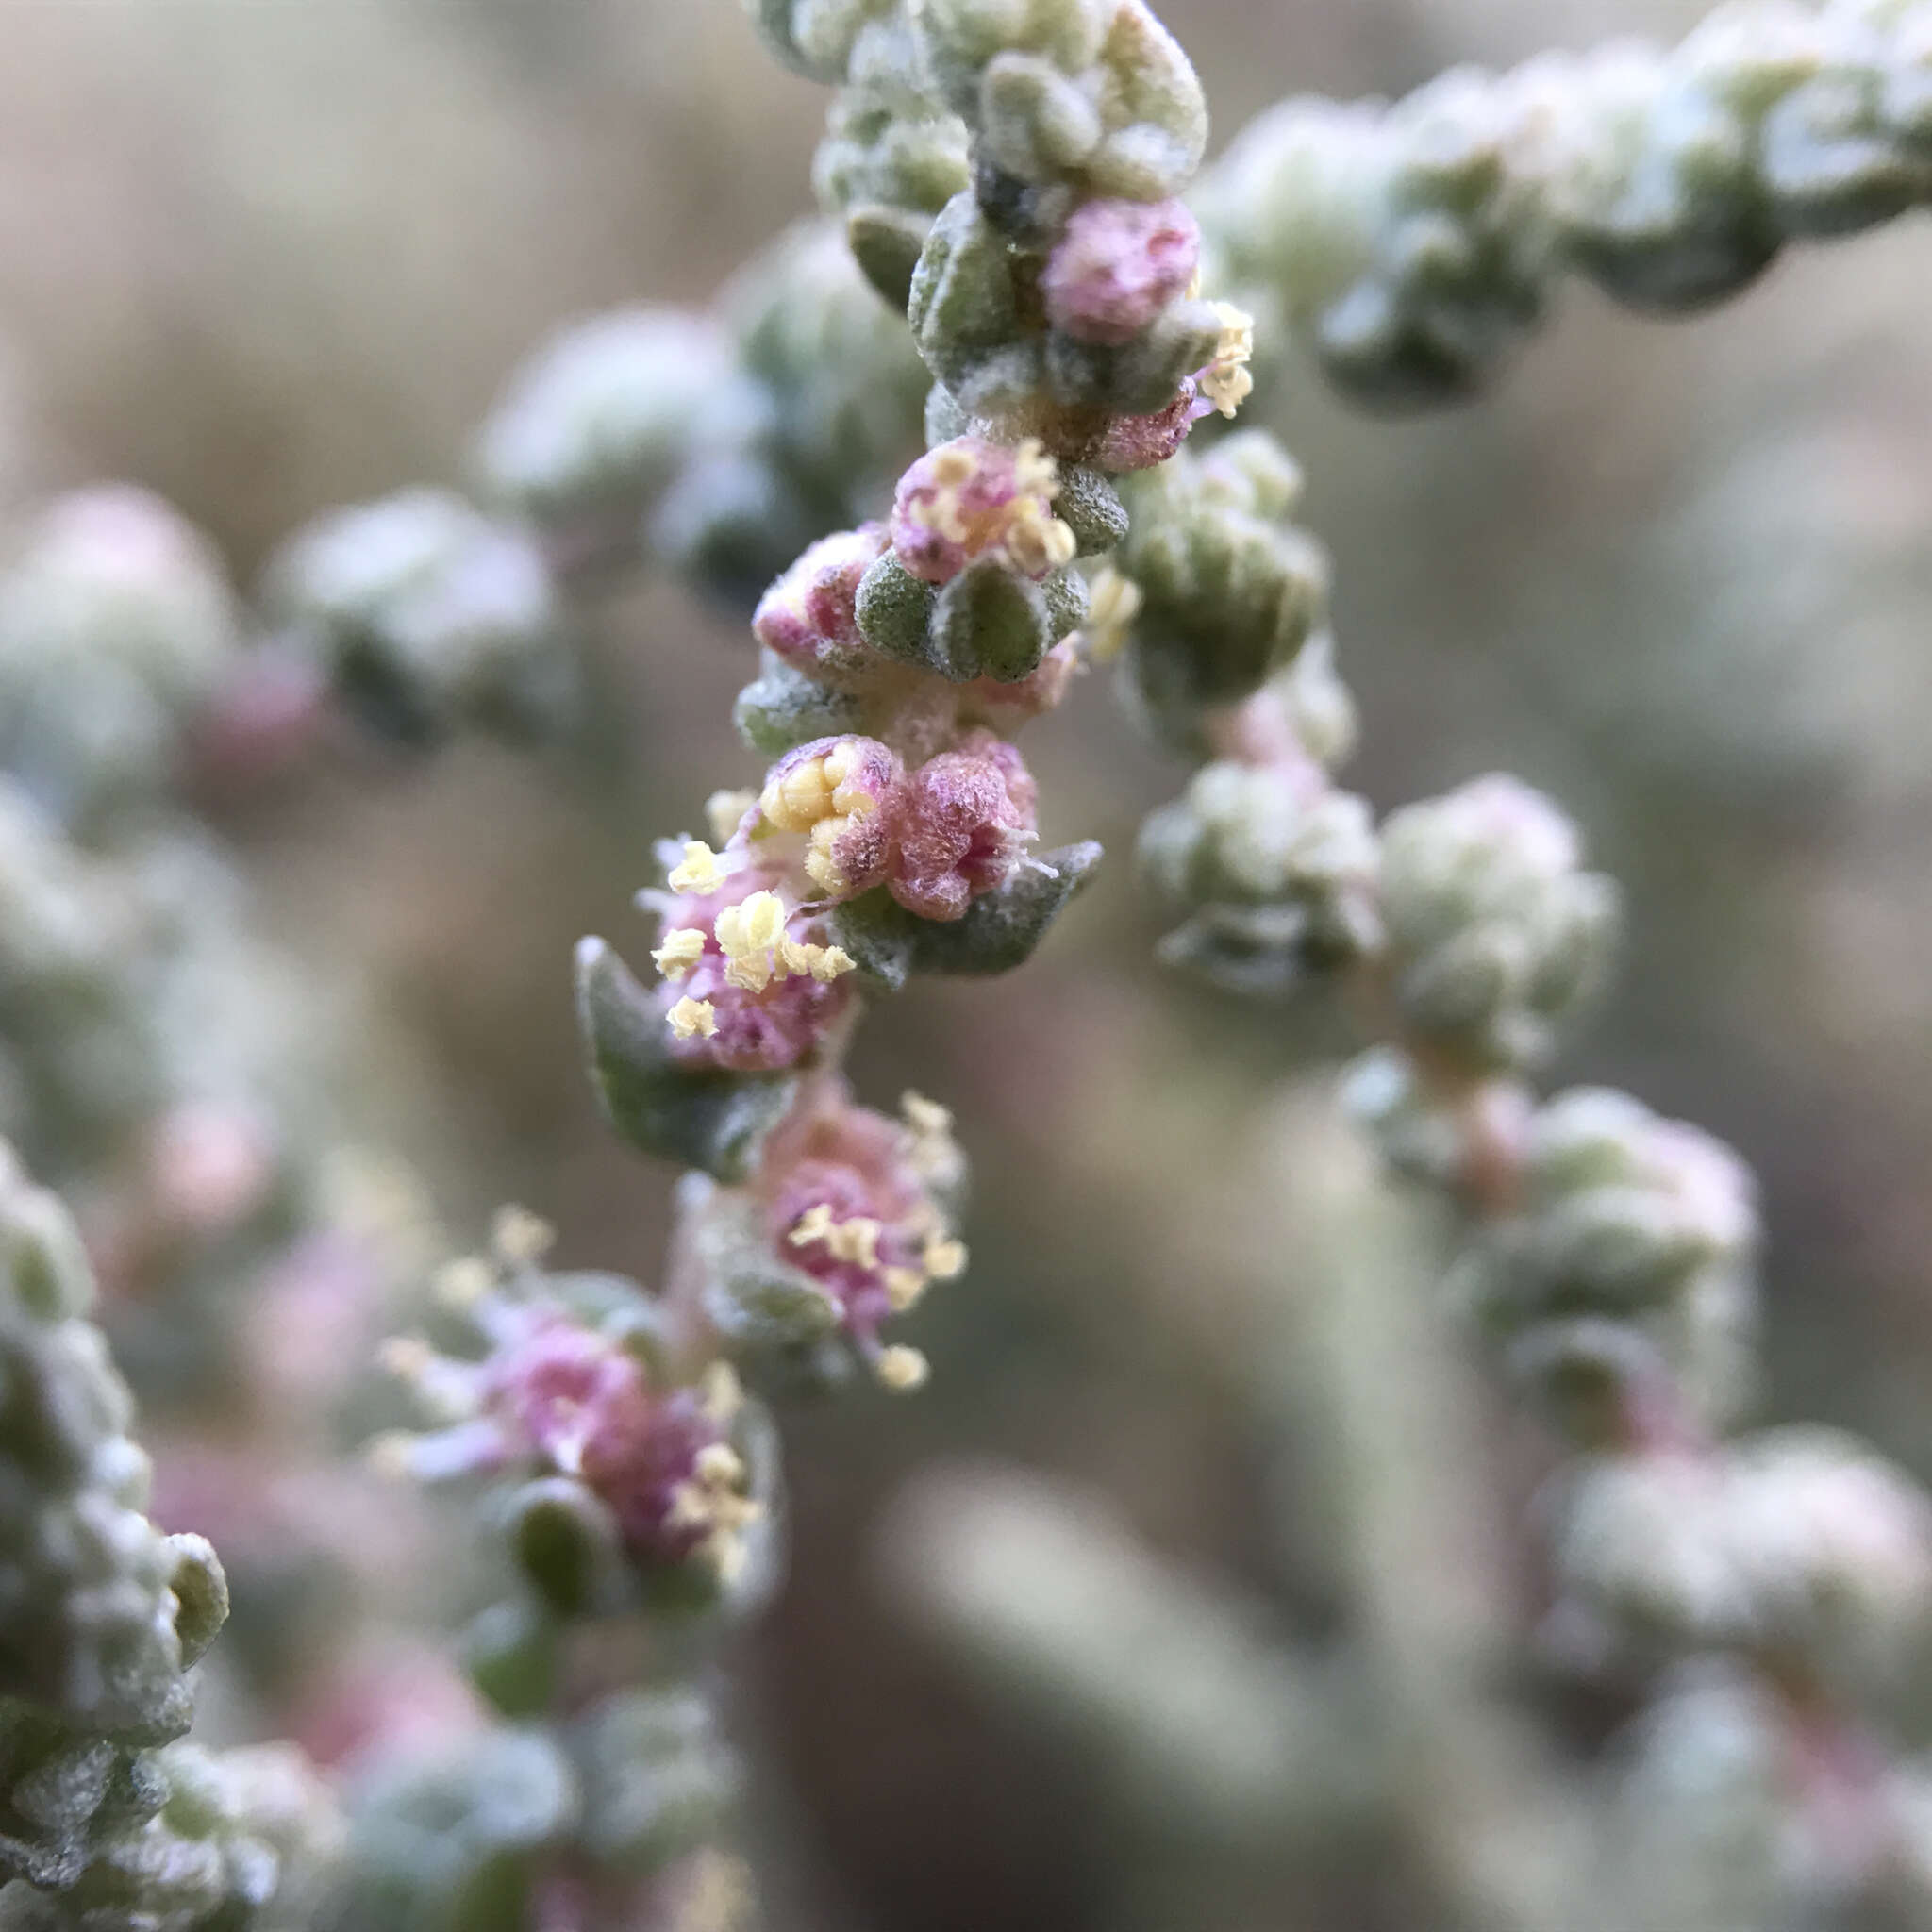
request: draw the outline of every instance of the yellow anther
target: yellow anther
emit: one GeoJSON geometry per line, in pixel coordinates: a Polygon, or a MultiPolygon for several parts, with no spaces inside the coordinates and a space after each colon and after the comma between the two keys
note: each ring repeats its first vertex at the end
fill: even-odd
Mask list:
{"type": "Polygon", "coordinates": [[[715,922],[715,933],[720,946],[727,958],[737,958],[770,946],[783,929],[783,909],[774,893],[761,891],[719,912],[715,922]]]}
{"type": "Polygon", "coordinates": [[[877,1266],[877,1243],[883,1229],[879,1221],[860,1215],[832,1225],[826,1236],[827,1244],[834,1257],[841,1261],[852,1262],[869,1270],[877,1266]]]}
{"type": "Polygon", "coordinates": [[[370,1470],[388,1482],[407,1480],[413,1473],[415,1438],[407,1431],[393,1430],[378,1434],[366,1444],[362,1457],[370,1470]]]}
{"type": "Polygon", "coordinates": [[[926,1286],[926,1277],[920,1270],[904,1266],[894,1266],[884,1270],[883,1285],[894,1312],[904,1313],[915,1306],[923,1296],[926,1286]]]}
{"type": "Polygon", "coordinates": [[[728,843],[743,817],[758,802],[757,793],[742,790],[721,790],[713,792],[706,802],[705,811],[713,841],[720,846],[728,843]]]}
{"type": "Polygon", "coordinates": [[[661,974],[674,981],[684,977],[702,958],[706,947],[706,933],[698,927],[680,927],[668,930],[652,956],[661,974]]]}
{"type": "Polygon", "coordinates": [[[1018,501],[1004,539],[1004,551],[1015,566],[1028,575],[1041,576],[1072,561],[1078,548],[1073,531],[1066,524],[1052,516],[1037,499],[1024,498],[1018,501]]]}
{"type": "Polygon", "coordinates": [[[414,1380],[425,1374],[435,1361],[435,1352],[422,1337],[393,1336],[384,1340],[378,1347],[376,1357],[379,1366],[387,1373],[403,1379],[414,1380]]]}
{"type": "Polygon", "coordinates": [[[669,874],[667,884],[675,892],[705,894],[715,891],[722,883],[724,875],[718,862],[718,855],[704,841],[689,841],[685,842],[683,861],[669,874]]]}
{"type": "Polygon", "coordinates": [[[774,946],[784,935],[786,915],[783,904],[775,892],[762,891],[750,895],[741,906],[744,937],[750,946],[762,950],[774,946]]]}
{"type": "Polygon", "coordinates": [[[490,1265],[479,1257],[470,1257],[451,1260],[438,1270],[432,1281],[432,1292],[436,1300],[445,1307],[461,1310],[473,1307],[491,1291],[495,1278],[490,1265]]]}
{"type": "Polygon", "coordinates": [[[831,850],[850,821],[834,816],[827,816],[820,819],[812,827],[810,844],[804,860],[805,869],[815,884],[827,893],[838,894],[845,890],[846,881],[831,850]]]}
{"type": "Polygon", "coordinates": [[[751,1869],[743,1858],[708,1848],[693,1856],[691,1878],[675,1921],[675,1932],[754,1932],[757,1917],[757,1891],[751,1869]]]}
{"type": "Polygon", "coordinates": [[[721,1583],[727,1587],[736,1583],[742,1574],[746,1566],[747,1555],[742,1538],[729,1530],[719,1530],[707,1540],[704,1550],[721,1583]]]}
{"type": "Polygon", "coordinates": [[[937,1237],[927,1240],[921,1259],[928,1274],[933,1280],[943,1281],[955,1279],[965,1271],[968,1260],[968,1252],[964,1244],[956,1239],[937,1237]]]}
{"type": "Polygon", "coordinates": [[[910,1392],[924,1384],[930,1374],[928,1359],[917,1349],[895,1344],[882,1350],[875,1363],[875,1373],[880,1384],[895,1392],[910,1392]]]}
{"type": "Polygon", "coordinates": [[[498,1209],[492,1221],[491,1245],[493,1253],[504,1265],[514,1267],[533,1266],[554,1246],[558,1233],[553,1225],[522,1207],[511,1204],[498,1209]]]}
{"type": "Polygon", "coordinates": [[[677,1485],[673,1491],[670,1509],[666,1517],[667,1526],[673,1529],[708,1528],[714,1520],[715,1500],[712,1494],[695,1482],[686,1482],[677,1485]]]}
{"type": "Polygon", "coordinates": [[[807,831],[832,809],[832,794],[836,782],[827,776],[826,758],[822,756],[798,762],[769,779],[758,800],[766,820],[779,830],[807,831]]]}
{"type": "Polygon", "coordinates": [[[1047,453],[1040,438],[1024,438],[1015,449],[1013,462],[1016,491],[1029,492],[1049,500],[1057,496],[1059,487],[1056,460],[1047,453]]]}
{"type": "Polygon", "coordinates": [[[1230,303],[1221,302],[1212,305],[1223,325],[1213,358],[1198,378],[1199,390],[1224,418],[1232,418],[1255,386],[1249,366],[1253,351],[1253,317],[1230,303]]]}
{"type": "Polygon", "coordinates": [[[686,1040],[701,1036],[710,1038],[718,1031],[713,1003],[684,997],[671,1008],[666,1017],[675,1038],[686,1040]]]}
{"type": "Polygon", "coordinates": [[[976,460],[970,451],[949,445],[935,453],[931,465],[931,474],[935,482],[945,488],[958,488],[971,480],[976,473],[976,460]]]}
{"type": "Polygon", "coordinates": [[[834,1224],[831,1209],[827,1204],[822,1202],[812,1206],[794,1224],[787,1237],[791,1245],[802,1246],[825,1239],[834,1224]]]}
{"type": "Polygon", "coordinates": [[[828,983],[857,969],[857,962],[841,947],[835,945],[828,947],[808,946],[805,949],[809,956],[808,968],[813,978],[823,983],[828,983]]]}
{"type": "Polygon", "coordinates": [[[912,1090],[907,1090],[901,1097],[901,1112],[914,1133],[923,1137],[945,1135],[950,1132],[953,1123],[953,1115],[950,1109],[912,1090]]]}
{"type": "Polygon", "coordinates": [[[699,1386],[702,1406],[707,1416],[716,1423],[728,1423],[736,1416],[742,1405],[742,1389],[735,1369],[728,1361],[717,1360],[708,1365],[701,1377],[699,1386]]]}
{"type": "Polygon", "coordinates": [[[1108,662],[1119,655],[1144,603],[1144,595],[1139,584],[1108,564],[1096,572],[1090,584],[1090,609],[1081,630],[1090,661],[1108,662]]]}
{"type": "Polygon", "coordinates": [[[708,1490],[734,1489],[742,1479],[746,1471],[742,1459],[727,1443],[709,1443],[699,1451],[694,1464],[698,1480],[708,1490]]]}

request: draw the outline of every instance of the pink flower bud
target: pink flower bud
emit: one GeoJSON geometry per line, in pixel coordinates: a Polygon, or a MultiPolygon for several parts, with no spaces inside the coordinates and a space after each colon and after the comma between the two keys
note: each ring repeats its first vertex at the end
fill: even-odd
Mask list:
{"type": "Polygon", "coordinates": [[[971,732],[959,747],[932,758],[909,775],[901,791],[895,814],[893,856],[889,888],[896,902],[921,917],[946,922],[962,917],[971,899],[1002,885],[1035,824],[1036,788],[1016,749],[988,730],[971,732]]]}
{"type": "Polygon", "coordinates": [[[815,889],[833,899],[845,899],[876,885],[885,877],[890,856],[891,808],[904,777],[904,766],[899,757],[878,740],[827,737],[788,752],[771,770],[759,804],[765,825],[779,832],[805,833],[808,841],[802,863],[815,889]]]}
{"type": "Polygon", "coordinates": [[[993,556],[1027,576],[1042,577],[1074,559],[1076,545],[1071,528],[1052,515],[1051,505],[1058,488],[1056,466],[1034,438],[1010,448],[966,436],[932,450],[905,472],[898,486],[891,524],[891,545],[907,570],[928,582],[943,585],[977,558],[993,556]]]}
{"type": "Polygon", "coordinates": [[[1074,212],[1047,264],[1041,285],[1050,323],[1081,341],[1108,345],[1124,344],[1141,333],[1191,285],[1199,261],[1199,232],[1191,212],[1176,199],[1155,204],[1102,198],[1085,203],[1074,212]]]}
{"type": "Polygon", "coordinates": [[[885,525],[868,523],[856,530],[835,533],[811,545],[764,593],[753,617],[753,629],[760,643],[803,671],[825,671],[866,652],[856,623],[855,608],[858,584],[867,568],[888,547],[885,525]]]}
{"type": "Polygon", "coordinates": [[[617,1425],[625,1410],[640,1407],[644,1402],[641,1364],[593,1332],[558,1315],[541,1321],[489,1367],[484,1392],[485,1409],[499,1420],[513,1449],[575,1474],[582,1465],[587,1441],[617,1425]]]}
{"type": "Polygon", "coordinates": [[[641,1361],[615,1342],[556,1308],[528,1310],[520,1334],[512,1336],[485,1365],[480,1413],[501,1432],[504,1461],[580,1478],[610,1511],[629,1550],[662,1562],[682,1562],[708,1540],[718,1525],[694,1502],[718,1486],[704,1475],[704,1452],[726,1443],[729,1415],[720,1415],[696,1389],[653,1391],[641,1361]]]}

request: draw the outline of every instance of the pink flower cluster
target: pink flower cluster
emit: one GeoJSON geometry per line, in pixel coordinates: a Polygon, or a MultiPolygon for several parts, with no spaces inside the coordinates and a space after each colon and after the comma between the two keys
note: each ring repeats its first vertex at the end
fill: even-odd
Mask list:
{"type": "Polygon", "coordinates": [[[910,465],[898,483],[890,526],[892,549],[908,572],[927,582],[942,586],[976,558],[991,556],[1028,577],[1041,578],[1073,561],[1076,546],[1071,529],[1051,513],[1058,484],[1056,465],[1035,440],[1008,446],[968,436],[940,445],[910,465]]]}
{"type": "Polygon", "coordinates": [[[1199,231],[1190,211],[1176,199],[1154,204],[1106,198],[1088,201],[1073,213],[1048,261],[1041,285],[1049,322],[1081,342],[1121,346],[1141,334],[1192,282],[1199,261],[1199,231]]]}
{"type": "Polygon", "coordinates": [[[882,1324],[913,1306],[932,1282],[953,1278],[966,1264],[965,1249],[954,1239],[935,1194],[958,1183],[963,1166],[945,1109],[908,1094],[903,1121],[857,1106],[840,1086],[774,1134],[768,1155],[766,1226],[777,1254],[816,1280],[839,1304],[843,1329],[867,1352],[874,1351],[882,1324]]]}
{"type": "Polygon", "coordinates": [[[804,867],[817,889],[832,899],[845,899],[883,883],[899,905],[924,918],[948,922],[961,917],[974,897],[1001,886],[1035,828],[1037,789],[1016,748],[986,728],[968,730],[957,743],[908,771],[899,757],[880,741],[850,738],[816,741],[785,755],[773,769],[760,801],[761,827],[807,836],[804,867]]]}
{"type": "Polygon", "coordinates": [[[1053,646],[1029,676],[1010,683],[985,678],[959,685],[936,677],[873,651],[859,633],[856,613],[858,584],[865,572],[889,546],[885,525],[871,524],[824,539],[810,548],[767,590],[754,613],[753,627],[758,641],[790,665],[831,688],[865,695],[894,747],[909,759],[927,757],[953,744],[962,731],[982,725],[1008,736],[1022,724],[1053,708],[1065,697],[1078,665],[1078,651],[1070,641],[1053,646]]]}
{"type": "MultiPolygon", "coordinates": [[[[705,1030],[672,1031],[672,1051],[682,1059],[737,1072],[771,1071],[794,1065],[840,1022],[852,1001],[850,979],[804,971],[774,971],[768,953],[763,960],[726,948],[733,932],[730,913],[774,884],[775,873],[761,864],[745,863],[724,875],[716,890],[705,894],[652,895],[663,921],[664,936],[690,936],[693,953],[682,958],[658,958],[667,981],[658,994],[667,1015],[685,1002],[708,1010],[705,1030]]],[[[824,957],[817,917],[796,910],[784,919],[783,935],[797,951],[824,957]]],[[[734,840],[727,856],[740,858],[742,840],[734,840]]]]}
{"type": "Polygon", "coordinates": [[[481,1394],[482,1413],[502,1431],[506,1457],[581,1479],[610,1511],[629,1550],[652,1559],[672,1564],[688,1558],[711,1532],[709,1515],[695,1504],[705,1491],[700,1461],[708,1448],[727,1447],[725,1427],[695,1389],[655,1394],[637,1357],[558,1310],[538,1315],[525,1335],[487,1363],[481,1394]]]}
{"type": "Polygon", "coordinates": [[[490,1347],[481,1361],[439,1355],[420,1341],[390,1342],[386,1361],[453,1423],[434,1434],[395,1439],[398,1463],[425,1481],[476,1474],[569,1478],[579,1482],[608,1510],[625,1550],[636,1559],[658,1564],[680,1564],[702,1553],[726,1571],[737,1561],[739,1533],[758,1512],[744,1490],[746,1468],[729,1441],[741,1398],[729,1369],[714,1368],[701,1386],[655,1390],[643,1361],[618,1341],[586,1324],[562,1306],[491,1285],[482,1291],[469,1311],[490,1347]]]}

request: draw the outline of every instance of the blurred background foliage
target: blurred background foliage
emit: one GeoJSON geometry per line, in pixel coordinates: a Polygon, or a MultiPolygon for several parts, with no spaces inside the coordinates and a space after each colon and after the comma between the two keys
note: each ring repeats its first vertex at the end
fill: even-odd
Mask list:
{"type": "MultiPolygon", "coordinates": [[[[1573,286],[1556,325],[1480,408],[1413,422],[1347,414],[1299,367],[1252,406],[1285,432],[1312,479],[1307,515],[1336,554],[1336,630],[1367,727],[1353,782],[1385,807],[1503,765],[1562,797],[1630,894],[1629,959],[1612,999],[1562,1074],[1621,1083],[1728,1138],[1757,1168],[1768,1194],[1770,1414],[1848,1422],[1931,1479],[1932,942],[1932,228],[1922,216],[1848,245],[1795,251],[1742,303],[1693,325],[1637,322],[1573,286]]],[[[277,538],[317,509],[417,480],[464,482],[477,425],[523,352],[559,323],[634,297],[698,302],[808,202],[822,94],[774,70],[727,0],[12,0],[0,75],[0,497],[9,513],[59,488],[113,476],[152,486],[213,535],[246,585],[277,538]]],[[[1320,1633],[1338,1615],[1333,1560],[1291,1395],[1258,1393],[1252,1355],[1305,1257],[1276,1197],[1283,1082],[1323,1079],[1342,1044],[1293,1012],[1256,1010],[1162,979],[1127,862],[1138,820],[1179,782],[1095,685],[1030,742],[1051,842],[1099,836],[1114,861],[1027,973],[996,985],[922,986],[867,1027],[856,1072],[874,1100],[912,1083],[955,1106],[976,1172],[972,1276],[917,1324],[940,1373],[917,1404],[867,1397],[791,1418],[794,1578],[750,1656],[740,1723],[764,1748],[764,1817],[792,1875],[778,1922],[919,1932],[1116,1924],[1119,1819],[1091,1755],[980,1702],[946,1648],[906,1615],[882,1558],[893,1497],[917,1471],[965,1456],[1059,1472],[1098,1487],[1156,1547],[1242,1578],[1283,1624],[1320,1633]]],[[[560,1224],[563,1260],[656,1271],[669,1184],[608,1139],[578,1068],[567,958],[580,930],[621,928],[649,840],[755,772],[726,721],[753,658],[745,631],[659,578],[601,610],[593,650],[606,702],[588,747],[536,758],[469,741],[418,770],[371,755],[231,812],[274,930],[350,1012],[358,1129],[407,1148],[458,1230],[515,1197],[560,1224]]],[[[1285,92],[1397,92],[1459,58],[1497,62],[1631,28],[1674,36],[1701,10],[1684,0],[1189,0],[1169,9],[1227,133],[1285,92]]],[[[1400,1881],[1338,1851],[1320,1885],[1198,1905],[1201,1927],[1404,1924],[1400,1881]]],[[[1498,1419],[1484,1480],[1520,1502],[1543,1466],[1538,1442],[1498,1419]]]]}

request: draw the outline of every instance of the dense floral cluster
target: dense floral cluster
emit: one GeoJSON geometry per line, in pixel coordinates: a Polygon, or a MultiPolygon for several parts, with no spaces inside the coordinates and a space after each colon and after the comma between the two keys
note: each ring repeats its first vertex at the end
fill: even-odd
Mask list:
{"type": "MultiPolygon", "coordinates": [[[[729,1366],[713,1361],[692,1382],[675,1379],[660,1307],[635,1286],[615,1276],[547,1275],[538,1271],[542,1238],[528,1219],[512,1211],[500,1218],[494,1260],[459,1260],[444,1270],[439,1291],[485,1351],[470,1357],[438,1353],[425,1341],[401,1337],[388,1346],[386,1361],[444,1426],[430,1434],[384,1438],[377,1452],[384,1462],[426,1481],[480,1476],[508,1487],[512,1539],[539,1593],[561,1593],[559,1608],[577,1608],[586,1585],[579,1562],[558,1566],[549,1528],[569,1519],[593,1550],[644,1574],[697,1565],[729,1587],[747,1570],[747,1538],[765,1515],[742,1452],[743,1399],[729,1366]]],[[[616,1590],[620,1572],[597,1582],[605,1595],[616,1590]]]]}
{"type": "MultiPolygon", "coordinates": [[[[1379,1043],[1349,1070],[1344,1098],[1397,1173],[1440,1191],[1467,1223],[1445,1293],[1575,1453],[1549,1484],[1549,1657],[1582,1675],[1662,1690],[1662,1702],[1632,1733],[1618,1818],[1656,1857],[1613,1834],[1620,1898],[1657,1897],[1642,1926],[1700,1923],[1686,1904],[1724,1874],[1724,1805],[1763,1835],[1748,1872],[1756,1898],[1834,1909],[1898,1893],[1907,1846],[1916,1841],[1894,1767],[1867,1732],[1932,1616],[1932,1504],[1904,1474],[1849,1437],[1793,1427],[1726,1440],[1756,1396],[1757,1213],[1751,1172],[1730,1148],[1618,1092],[1583,1088],[1540,1102],[1528,1083],[1606,976],[1620,921],[1614,885],[1585,869],[1579,831],[1552,802],[1512,778],[1491,775],[1374,822],[1366,805],[1331,780],[1353,730],[1324,644],[1283,675],[1230,682],[1224,702],[1175,705],[1167,737],[1211,760],[1142,833],[1142,869],[1187,922],[1166,942],[1167,958],[1237,991],[1277,994],[1330,986],[1379,1043]],[[1748,1729],[1753,1793],[1713,1780],[1657,1811],[1657,1780],[1681,1777],[1728,1724],[1748,1729]],[[1824,1863],[1783,1862],[1794,1844],[1832,1847],[1824,1863]],[[1695,1663],[1704,1689],[1659,1674],[1695,1663]]],[[[1211,663],[1221,633],[1179,600],[1172,648],[1211,663]]],[[[1144,602],[1158,613],[1163,586],[1150,580],[1144,602]]]]}
{"type": "Polygon", "coordinates": [[[133,1403],[89,1317],[95,1290],[76,1231],[56,1198],[33,1187],[0,1142],[0,1917],[6,1924],[144,1927],[177,1932],[219,1922],[253,1932],[292,1932],[315,1902],[320,1873],[333,1855],[336,1828],[328,1798],[295,1754],[275,1749],[213,1757],[178,1740],[192,1716],[189,1672],[227,1617],[227,1585],[212,1548],[198,1535],[163,1535],[146,1516],[149,1460],[128,1435],[133,1403]]]}
{"type": "MultiPolygon", "coordinates": [[[[140,491],[92,491],[58,504],[0,578],[0,1116],[98,1189],[90,1236],[116,1276],[231,1280],[318,1214],[308,1137],[285,1093],[287,1031],[233,920],[224,865],[161,802],[190,763],[278,757],[337,707],[410,744],[465,726],[555,736],[576,708],[570,590],[646,553],[749,609],[762,660],[735,714],[764,775],[708,801],[707,833],[662,847],[650,987],[596,940],[579,949],[580,1008],[594,1084],[620,1132],[684,1167],[662,1287],[545,1268],[538,1224],[508,1213],[489,1257],[444,1269],[437,1307],[386,1355],[435,1427],[381,1438],[378,1460],[428,1481],[472,1477],[508,1587],[462,1640],[476,1707],[416,1762],[386,1762],[359,1794],[343,1886],[330,1805],[297,1757],[275,1748],[211,1757],[185,1740],[191,1666],[226,1613],[223,1572],[200,1539],[158,1530],[73,1227],[0,1157],[0,1924],[89,1932],[468,1932],[660,1923],[743,1890],[716,1839],[740,1780],[695,1669],[706,1615],[742,1613],[771,1590],[784,1524],[774,1438],[755,1387],[865,1373],[907,1391],[929,1368],[891,1328],[962,1269],[963,1161],[944,1108],[908,1093],[896,1119],[858,1105],[839,1071],[862,1003],[923,973],[999,974],[1024,961],[1099,858],[1093,845],[1036,852],[1040,800],[1012,736],[1109,659],[1141,722],[1202,769],[1143,833],[1142,866],[1182,919],[1165,957],[1246,992],[1335,986],[1381,1042],[1351,1071],[1347,1097],[1398,1172],[1436,1187],[1468,1221],[1450,1294],[1577,1452],[1548,1492],[1551,1655],[1602,1675],[1722,1657],[1718,1673],[1674,1679],[1639,1731],[1626,1793],[1675,1783],[1683,1840],[1717,1840],[1743,1782],[1781,1847],[1758,1925],[1864,1895],[1931,1840],[1864,1730],[1932,1600],[1932,1507],[1904,1475],[1847,1438],[1787,1428],[1725,1441],[1751,1396],[1757,1215],[1749,1171],[1710,1137],[1596,1089],[1539,1102],[1526,1083],[1605,975],[1618,904],[1556,806],[1499,776],[1384,818],[1332,782],[1354,731],[1325,628],[1326,559],[1292,521],[1300,475],[1265,431],[1223,432],[1254,389],[1252,305],[1368,398],[1429,401],[1473,387],[1573,268],[1631,304],[1677,311],[1741,287],[1793,236],[1841,233],[1922,202],[1932,188],[1932,18],[1924,0],[1743,0],[1667,56],[1636,46],[1441,81],[1390,108],[1288,102],[1243,135],[1190,211],[1207,110],[1187,58],[1141,0],[750,0],[780,57],[837,90],[815,184],[836,218],[788,234],[707,313],[632,309],[570,330],[511,385],[479,452],[490,509],[422,490],[319,520],[275,557],[256,641],[207,545],[140,491]],[[1716,1737],[1742,1774],[1706,1777],[1716,1737]]],[[[1274,1699],[1222,1694],[1263,1656],[1245,1634],[1223,1646],[1198,1762],[1219,1779],[1233,1739],[1258,1788],[1287,1790],[1274,1699]]],[[[225,1325],[161,1307],[136,1350],[225,1325]]],[[[1195,1613],[1185,1592],[1144,1626],[1167,1642],[1195,1613]]],[[[1657,1924],[1733,1923],[1680,1904],[1657,1924]]]]}
{"type": "Polygon", "coordinates": [[[1332,378],[1376,404],[1435,404],[1467,395],[1540,321],[1558,279],[1575,272],[1636,308],[1675,314],[1728,298],[1762,273],[1789,241],[1843,234],[1887,220],[1932,195],[1932,15],[1923,0],[1835,0],[1822,7],[1751,0],[1720,8],[1671,52],[1624,38],[1585,55],[1542,55],[1500,76],[1457,68],[1391,106],[1291,98],[1243,129],[1206,183],[1197,207],[1218,273],[1307,337],[1332,378]]]}

